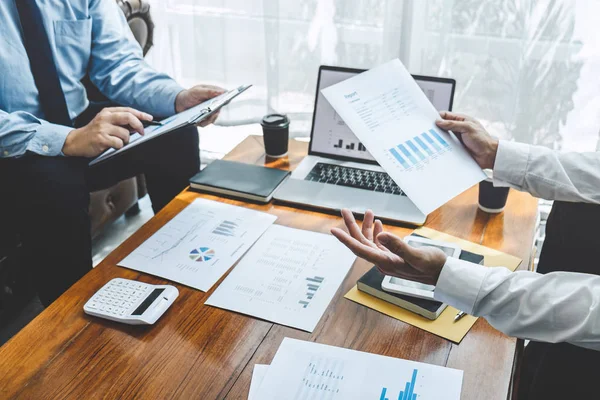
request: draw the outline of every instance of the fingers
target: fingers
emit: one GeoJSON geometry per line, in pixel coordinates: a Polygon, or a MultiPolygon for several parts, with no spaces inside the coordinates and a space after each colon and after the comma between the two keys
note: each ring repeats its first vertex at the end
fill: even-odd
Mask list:
{"type": "Polygon", "coordinates": [[[360,242],[368,246],[370,243],[368,239],[364,237],[351,211],[347,209],[342,209],[342,215],[345,224],[351,236],[356,239],[360,242]]]}
{"type": "Polygon", "coordinates": [[[371,210],[367,210],[364,215],[362,227],[362,233],[365,238],[370,241],[373,241],[373,231],[374,215],[372,211],[371,210]]]}
{"type": "Polygon", "coordinates": [[[441,119],[436,120],[436,125],[441,128],[445,130],[452,130],[455,134],[466,133],[475,133],[477,126],[477,121],[473,118],[467,115],[463,114],[455,113],[447,111],[441,111],[440,114],[441,119]]]}
{"type": "Polygon", "coordinates": [[[374,224],[373,233],[373,240],[374,242],[380,249],[385,250],[385,247],[381,245],[378,239],[379,234],[383,232],[383,225],[381,221],[380,220],[376,220],[374,224]]]}
{"type": "Polygon", "coordinates": [[[456,113],[448,111],[441,111],[440,113],[440,117],[445,120],[464,121],[473,121],[474,119],[466,114],[456,113]]]}
{"type": "Polygon", "coordinates": [[[414,248],[410,246],[400,238],[392,234],[384,232],[376,236],[379,243],[393,253],[399,256],[405,260],[409,263],[413,263],[415,260],[414,248]]]}
{"type": "MultiPolygon", "coordinates": [[[[116,126],[113,126],[108,132],[106,136],[107,138],[116,138],[120,140],[121,146],[119,147],[114,147],[117,148],[123,147],[123,145],[128,144],[130,139],[130,134],[128,130],[124,128],[116,126]]],[[[113,143],[115,142],[110,139],[112,144],[113,143]]]]}
{"type": "Polygon", "coordinates": [[[110,136],[110,135],[105,137],[106,144],[105,142],[105,144],[107,148],[121,149],[124,145],[125,144],[122,139],[116,136],[110,136]]]}
{"type": "Polygon", "coordinates": [[[346,232],[338,228],[334,228],[330,231],[336,238],[353,252],[357,256],[377,265],[383,265],[388,259],[382,251],[371,246],[365,244],[352,237],[346,232]]]}
{"type": "Polygon", "coordinates": [[[192,95],[198,98],[209,99],[225,93],[224,89],[217,86],[211,85],[197,85],[190,89],[192,95]]]}
{"type": "Polygon", "coordinates": [[[227,91],[223,88],[215,85],[206,84],[203,84],[196,86],[217,92],[219,92],[219,94],[225,93],[227,91]]]}
{"type": "Polygon", "coordinates": [[[114,112],[109,115],[109,122],[114,125],[123,126],[129,126],[135,131],[143,135],[144,133],[144,128],[141,122],[136,116],[131,113],[127,112],[114,112]]]}
{"type": "Polygon", "coordinates": [[[150,121],[153,119],[153,116],[149,114],[135,109],[130,107],[111,107],[109,108],[105,108],[104,111],[107,111],[112,113],[117,112],[126,112],[132,114],[137,118],[141,120],[145,120],[150,121]]]}
{"type": "Polygon", "coordinates": [[[209,125],[214,123],[218,117],[220,113],[220,110],[212,115],[207,119],[201,122],[200,122],[199,126],[201,127],[205,127],[209,125]]]}
{"type": "Polygon", "coordinates": [[[472,121],[465,121],[443,120],[436,120],[436,125],[441,128],[445,130],[450,130],[456,133],[473,133],[475,130],[475,128],[472,121]]]}

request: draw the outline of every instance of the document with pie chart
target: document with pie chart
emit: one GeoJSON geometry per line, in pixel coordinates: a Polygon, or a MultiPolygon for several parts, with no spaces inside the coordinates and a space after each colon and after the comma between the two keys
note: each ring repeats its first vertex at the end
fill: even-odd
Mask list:
{"type": "Polygon", "coordinates": [[[168,279],[207,292],[221,277],[227,270],[233,266],[275,221],[277,217],[269,214],[227,204],[203,199],[196,199],[176,216],[118,264],[121,266],[168,279]]]}

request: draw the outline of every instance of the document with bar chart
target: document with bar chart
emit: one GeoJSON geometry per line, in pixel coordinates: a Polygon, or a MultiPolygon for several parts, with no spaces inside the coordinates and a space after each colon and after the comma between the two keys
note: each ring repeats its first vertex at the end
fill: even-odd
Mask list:
{"type": "Polygon", "coordinates": [[[349,399],[372,400],[459,400],[462,387],[463,371],[412,361],[389,357],[289,338],[284,338],[260,385],[256,399],[323,400],[349,399]]]}
{"type": "Polygon", "coordinates": [[[350,251],[332,236],[324,234],[273,225],[265,233],[204,304],[238,312],[307,331],[312,332],[353,264],[356,258],[350,251]]]}
{"type": "Polygon", "coordinates": [[[189,205],[118,264],[121,266],[158,276],[207,292],[235,262],[246,252],[277,218],[272,215],[245,208],[203,199],[197,199],[189,205]]]}
{"type": "Polygon", "coordinates": [[[484,173],[455,136],[438,128],[435,124],[439,114],[421,89],[399,60],[397,59],[324,89],[322,93],[370,153],[422,212],[428,214],[470,187],[485,179],[484,173]]]}

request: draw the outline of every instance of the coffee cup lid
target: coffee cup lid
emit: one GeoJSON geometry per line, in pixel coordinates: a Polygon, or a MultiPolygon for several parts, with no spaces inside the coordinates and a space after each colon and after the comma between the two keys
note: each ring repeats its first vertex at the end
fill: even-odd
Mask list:
{"type": "Polygon", "coordinates": [[[281,127],[283,128],[289,125],[289,120],[287,116],[286,115],[278,114],[269,114],[264,117],[261,121],[261,125],[268,127],[281,127]]]}

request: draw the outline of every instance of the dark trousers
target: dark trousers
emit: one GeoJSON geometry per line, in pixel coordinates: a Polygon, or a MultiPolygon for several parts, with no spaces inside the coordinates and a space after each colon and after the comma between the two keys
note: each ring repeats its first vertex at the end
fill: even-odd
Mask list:
{"type": "Polygon", "coordinates": [[[154,139],[106,162],[90,168],[87,159],[66,157],[46,157],[31,153],[16,159],[0,159],[0,229],[16,229],[23,239],[24,267],[31,268],[34,284],[42,304],[46,306],[51,303],[92,268],[90,221],[88,213],[90,192],[110,187],[121,180],[144,173],[153,208],[156,213],[188,185],[188,179],[200,170],[198,131],[195,127],[188,127],[154,139]]]}
{"type": "MultiPolygon", "coordinates": [[[[597,369],[600,364],[600,351],[591,350],[566,343],[544,343],[531,341],[525,349],[519,380],[519,400],[588,399],[598,399],[597,369]]],[[[555,201],[547,223],[546,236],[537,271],[542,274],[558,271],[565,271],[600,275],[600,236],[597,231],[600,221],[600,205],[561,202],[555,201]]]]}

